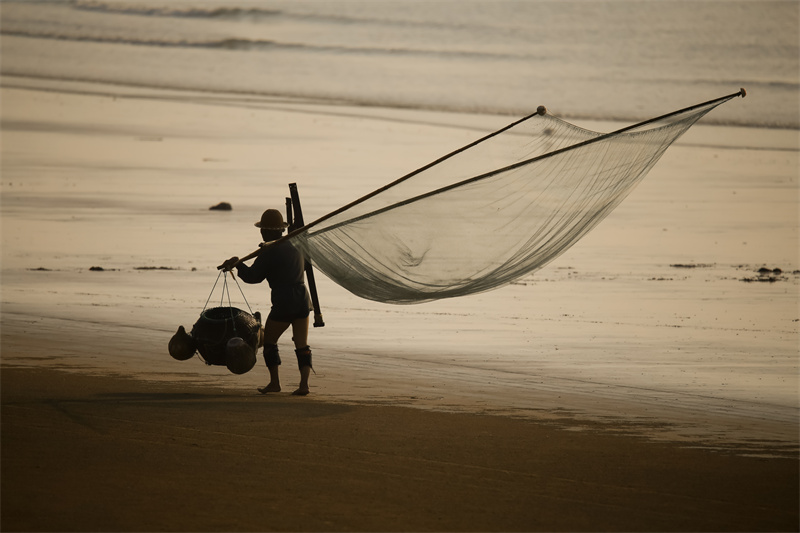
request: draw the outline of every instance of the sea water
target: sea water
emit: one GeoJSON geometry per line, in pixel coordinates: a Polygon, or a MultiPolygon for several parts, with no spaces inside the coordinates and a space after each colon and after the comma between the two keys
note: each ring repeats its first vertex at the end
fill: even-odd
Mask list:
{"type": "MultiPolygon", "coordinates": [[[[42,321],[57,334],[76,324],[97,326],[99,338],[122,328],[140,328],[122,337],[131,346],[125,352],[114,337],[95,361],[65,345],[64,365],[100,365],[168,376],[193,372],[215,383],[226,378],[194,362],[173,362],[165,344],[179,324],[191,325],[213,286],[218,261],[252,250],[259,235],[247,233],[268,199],[289,180],[300,182],[308,221],[359,196],[342,183],[369,191],[476,137],[476,132],[414,125],[420,110],[479,113],[499,127],[510,121],[496,114],[520,117],[545,104],[552,113],[566,118],[630,123],[746,89],[748,96],[715,109],[697,125],[739,125],[731,146],[711,135],[711,144],[683,147],[677,162],[666,156],[636,193],[601,226],[540,275],[492,293],[401,309],[359,300],[318,276],[328,328],[312,333],[320,382],[341,396],[393,401],[387,382],[404,403],[429,402],[442,409],[442,396],[459,395],[479,405],[520,412],[571,408],[560,396],[570,389],[594,397],[731,414],[738,428],[743,417],[794,422],[797,417],[797,257],[796,253],[797,143],[769,144],[773,136],[795,138],[798,126],[798,2],[563,1],[283,2],[5,1],[0,6],[0,69],[3,87],[59,87],[60,81],[101,82],[104,96],[131,94],[126,85],[144,89],[149,111],[166,105],[165,119],[136,115],[134,98],[97,98],[86,121],[74,110],[57,117],[15,115],[3,101],[4,133],[39,133],[48,142],[16,152],[4,135],[2,191],[3,319],[42,321]],[[252,102],[281,99],[327,104],[325,112],[346,103],[350,132],[314,114],[270,112],[271,124],[251,124],[244,114],[252,102]],[[784,268],[788,282],[742,283],[761,266],[784,268]],[[235,207],[224,230],[206,207],[230,199],[235,207]],[[365,108],[393,119],[377,126],[357,119],[365,108]],[[174,107],[172,89],[192,91],[192,100],[174,107]],[[198,105],[198,91],[221,105],[198,105]],[[138,271],[164,265],[181,272],[138,271]],[[97,277],[87,269],[96,264],[107,268],[97,277]]],[[[265,312],[266,287],[244,288],[255,308],[265,312]]],[[[254,385],[263,375],[253,372],[233,382],[254,385]]],[[[59,93],[46,92],[50,110],[59,93]]],[[[78,93],[88,85],[64,84],[78,93]]]]}
{"type": "Polygon", "coordinates": [[[634,122],[747,88],[748,96],[743,103],[715,110],[703,123],[782,128],[800,127],[800,62],[798,58],[800,5],[797,1],[660,1],[638,0],[478,1],[462,0],[414,1],[223,1],[57,0],[2,3],[2,75],[106,82],[139,86],[296,97],[361,105],[525,115],[542,105],[562,117],[634,122]]]}

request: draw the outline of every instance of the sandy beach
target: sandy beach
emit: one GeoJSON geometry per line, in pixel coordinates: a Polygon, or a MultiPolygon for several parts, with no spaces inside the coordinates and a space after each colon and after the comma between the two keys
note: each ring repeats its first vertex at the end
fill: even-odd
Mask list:
{"type": "MultiPolygon", "coordinates": [[[[2,91],[2,307],[0,311],[2,395],[2,530],[335,531],[597,531],[786,531],[798,529],[798,247],[797,206],[798,132],[698,125],[671,148],[638,189],[599,227],[549,267],[506,288],[470,297],[414,306],[391,306],[360,300],[324,278],[317,280],[327,327],[310,332],[316,365],[311,397],[261,396],[254,391],[267,380],[263,365],[240,377],[197,360],[177,362],[166,353],[167,342],[179,325],[191,327],[209,298],[221,260],[253,250],[259,239],[252,225],[265,207],[281,207],[290,182],[298,183],[308,221],[513,120],[509,117],[335,105],[321,102],[230,94],[174,91],[4,76],[2,91]],[[207,210],[222,200],[234,205],[230,213],[207,210]]],[[[267,312],[266,288],[230,286],[232,305],[267,312]]],[[[291,390],[298,372],[288,362],[281,367],[284,390],[291,390]]],[[[279,346],[291,355],[288,335],[279,346]]],[[[219,285],[210,300],[221,303],[219,285]]],[[[586,123],[605,131],[614,125],[586,123]]]]}
{"type": "Polygon", "coordinates": [[[36,369],[4,369],[2,376],[3,531],[757,531],[791,531],[797,524],[797,460],[751,458],[648,442],[595,427],[578,432],[539,422],[470,414],[448,414],[397,407],[344,404],[282,395],[263,398],[232,387],[186,386],[36,369]]]}

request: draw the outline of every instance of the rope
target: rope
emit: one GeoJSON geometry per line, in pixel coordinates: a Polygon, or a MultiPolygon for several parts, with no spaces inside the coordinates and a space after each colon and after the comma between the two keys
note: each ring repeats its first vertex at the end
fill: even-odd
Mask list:
{"type": "Polygon", "coordinates": [[[207,300],[201,313],[205,311],[213,293],[217,285],[220,275],[222,275],[223,271],[220,271],[214,284],[207,300]]]}
{"type": "Polygon", "coordinates": [[[251,315],[254,314],[238,282],[233,274],[231,274],[232,278],[236,284],[244,300],[245,304],[246,304],[251,315]]]}
{"type": "MultiPolygon", "coordinates": [[[[226,294],[228,298],[228,307],[232,307],[230,296],[230,293],[227,281],[227,276],[228,272],[220,270],[211,291],[203,308],[203,311],[205,311],[216,287],[220,278],[224,273],[222,294],[221,296],[220,307],[223,307],[226,294]]],[[[231,272],[231,276],[235,283],[251,315],[254,313],[241,287],[233,274],[231,272]]]]}
{"type": "MultiPolygon", "coordinates": [[[[233,324],[234,334],[236,333],[236,321],[233,312],[233,308],[230,296],[230,291],[227,280],[228,272],[221,270],[218,275],[201,313],[205,311],[216,287],[218,285],[219,277],[223,275],[223,283],[220,303],[220,307],[224,307],[224,301],[227,294],[228,306],[231,313],[231,319],[233,324]]],[[[231,277],[235,283],[247,307],[250,314],[253,315],[252,309],[248,302],[244,293],[235,277],[231,272],[231,277]]]]}
{"type": "Polygon", "coordinates": [[[227,277],[228,273],[225,271],[223,281],[224,281],[222,294],[221,299],[220,307],[222,307],[224,302],[224,298],[227,293],[228,300],[228,307],[230,311],[231,319],[233,330],[234,336],[236,336],[236,322],[235,317],[233,313],[233,308],[231,303],[230,294],[229,288],[227,282],[227,277]]]}

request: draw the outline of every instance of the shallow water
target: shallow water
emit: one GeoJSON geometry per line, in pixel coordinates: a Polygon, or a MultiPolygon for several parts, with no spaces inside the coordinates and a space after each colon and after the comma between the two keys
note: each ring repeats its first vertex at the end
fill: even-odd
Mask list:
{"type": "Polygon", "coordinates": [[[137,0],[124,2],[67,0],[60,2],[2,2],[2,74],[119,83],[152,87],[238,92],[261,95],[300,97],[365,105],[526,115],[543,103],[556,115],[603,120],[641,120],[746,88],[751,96],[739,107],[722,109],[707,118],[707,123],[793,128],[800,126],[800,56],[798,52],[800,8],[794,1],[656,2],[635,0],[587,1],[398,2],[324,1],[157,2],[137,0]]]}

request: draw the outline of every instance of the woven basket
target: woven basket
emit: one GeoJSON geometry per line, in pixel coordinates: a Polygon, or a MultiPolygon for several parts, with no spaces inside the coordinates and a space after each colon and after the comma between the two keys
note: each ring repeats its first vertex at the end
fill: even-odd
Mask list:
{"type": "Polygon", "coordinates": [[[203,360],[210,365],[226,366],[233,372],[239,374],[249,371],[255,363],[255,352],[258,346],[260,323],[253,315],[234,307],[216,307],[204,311],[192,328],[191,335],[203,360]],[[229,341],[239,336],[252,351],[252,356],[245,350],[239,349],[234,352],[237,357],[245,357],[246,361],[238,360],[229,362],[226,349],[229,341]]]}

